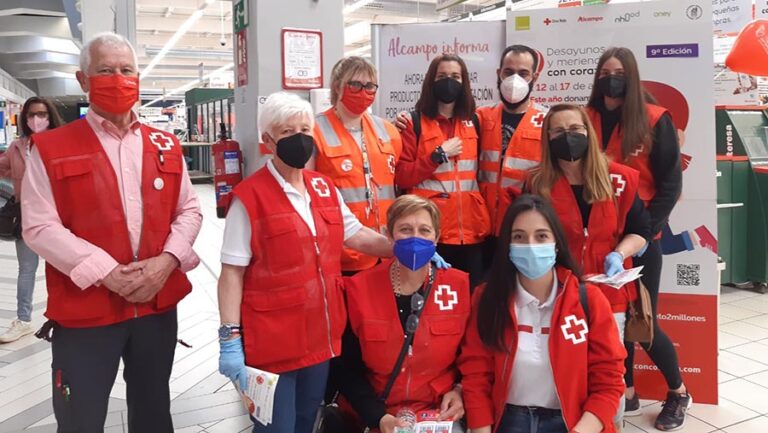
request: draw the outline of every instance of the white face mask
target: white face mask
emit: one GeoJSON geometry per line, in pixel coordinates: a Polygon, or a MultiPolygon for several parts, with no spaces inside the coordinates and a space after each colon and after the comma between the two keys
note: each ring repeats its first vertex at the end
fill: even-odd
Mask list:
{"type": "Polygon", "coordinates": [[[529,92],[530,88],[529,82],[528,82],[517,74],[514,74],[504,79],[500,85],[500,90],[501,94],[506,101],[513,104],[517,103],[525,99],[529,92]]]}

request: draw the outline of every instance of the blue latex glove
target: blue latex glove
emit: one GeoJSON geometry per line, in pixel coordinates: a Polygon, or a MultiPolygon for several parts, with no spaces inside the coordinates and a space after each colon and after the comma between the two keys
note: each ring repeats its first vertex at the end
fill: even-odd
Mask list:
{"type": "Polygon", "coordinates": [[[604,263],[605,269],[605,274],[610,277],[615,275],[624,270],[623,264],[624,260],[620,253],[614,251],[608,254],[605,259],[604,263]]]}
{"type": "Polygon", "coordinates": [[[448,269],[452,267],[452,265],[447,262],[446,262],[436,251],[430,260],[438,269],[448,269]]]}
{"type": "Polygon", "coordinates": [[[219,372],[234,382],[239,381],[240,389],[245,390],[247,386],[247,376],[245,366],[243,342],[240,336],[230,340],[220,341],[219,372]]]}
{"type": "Polygon", "coordinates": [[[632,257],[638,257],[636,258],[642,257],[647,250],[649,245],[649,242],[646,242],[640,251],[639,251],[632,257]]]}

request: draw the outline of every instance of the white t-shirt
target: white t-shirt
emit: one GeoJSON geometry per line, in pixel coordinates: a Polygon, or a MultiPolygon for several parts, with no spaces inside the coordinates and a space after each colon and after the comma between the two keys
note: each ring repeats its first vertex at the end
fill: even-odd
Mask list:
{"type": "MultiPolygon", "coordinates": [[[[236,266],[247,266],[250,262],[252,256],[251,245],[251,226],[249,217],[243,204],[235,196],[232,201],[225,220],[224,238],[221,253],[221,263],[236,266]]],[[[267,169],[277,181],[296,211],[306,223],[314,236],[316,231],[310,204],[311,198],[307,191],[302,195],[291,185],[284,180],[274,167],[272,160],[267,162],[267,169]]],[[[355,235],[363,227],[357,218],[348,208],[338,190],[334,187],[337,195],[343,218],[344,230],[344,241],[355,235]]]]}
{"type": "Polygon", "coordinates": [[[556,409],[560,408],[550,361],[548,344],[555,298],[557,294],[558,282],[555,276],[552,290],[546,302],[542,303],[523,288],[518,279],[515,297],[515,309],[518,326],[518,343],[511,375],[510,386],[507,399],[508,404],[556,409]]]}

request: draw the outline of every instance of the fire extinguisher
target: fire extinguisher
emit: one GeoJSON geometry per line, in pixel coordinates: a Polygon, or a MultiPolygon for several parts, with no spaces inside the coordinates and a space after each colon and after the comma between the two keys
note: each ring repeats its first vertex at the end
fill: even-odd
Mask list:
{"type": "Polygon", "coordinates": [[[226,125],[222,122],[220,125],[220,131],[219,140],[211,146],[214,162],[215,173],[214,174],[214,183],[217,211],[217,218],[225,218],[232,198],[232,189],[242,180],[243,156],[238,142],[228,138],[226,125]]]}

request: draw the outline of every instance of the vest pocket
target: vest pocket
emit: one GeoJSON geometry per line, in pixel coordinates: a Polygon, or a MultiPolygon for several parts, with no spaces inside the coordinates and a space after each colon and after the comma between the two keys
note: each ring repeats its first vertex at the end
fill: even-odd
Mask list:
{"type": "Polygon", "coordinates": [[[307,354],[307,347],[306,312],[304,306],[307,295],[304,287],[292,287],[279,290],[252,290],[245,292],[243,297],[242,314],[243,332],[248,365],[255,366],[262,366],[272,363],[299,359],[307,354]]]}
{"type": "Polygon", "coordinates": [[[266,261],[271,272],[283,272],[302,265],[304,249],[310,247],[303,245],[307,242],[301,242],[298,232],[294,224],[297,221],[293,218],[275,218],[266,220],[263,226],[264,230],[264,235],[267,240],[266,244],[280,246],[278,253],[278,248],[268,248],[269,253],[266,257],[266,261]]]}

